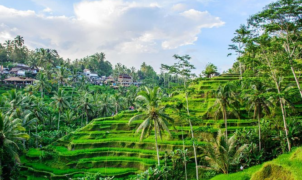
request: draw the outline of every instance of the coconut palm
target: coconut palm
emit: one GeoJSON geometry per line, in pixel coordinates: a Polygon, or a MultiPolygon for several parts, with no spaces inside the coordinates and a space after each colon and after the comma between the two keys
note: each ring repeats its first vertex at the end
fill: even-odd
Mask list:
{"type": "Polygon", "coordinates": [[[24,104],[24,98],[21,92],[16,90],[17,89],[13,89],[9,91],[5,94],[5,98],[7,106],[5,108],[6,112],[10,113],[9,114],[14,112],[17,108],[22,108],[24,104]]]}
{"type": "Polygon", "coordinates": [[[101,97],[99,108],[101,110],[99,110],[101,115],[103,116],[107,116],[110,115],[114,108],[114,106],[112,98],[109,94],[103,94],[101,97]]]}
{"type": "Polygon", "coordinates": [[[264,110],[266,114],[269,114],[270,112],[270,107],[273,107],[273,104],[269,100],[271,96],[269,95],[271,94],[267,94],[270,89],[261,81],[254,81],[247,91],[244,91],[244,99],[247,105],[248,109],[253,109],[254,111],[253,119],[254,118],[255,120],[257,116],[258,121],[258,125],[259,143],[259,150],[261,150],[261,131],[260,118],[262,117],[262,113],[264,110]]]}
{"type": "Polygon", "coordinates": [[[70,105],[68,101],[68,99],[65,93],[64,94],[64,90],[60,89],[59,88],[58,92],[54,92],[54,96],[52,98],[54,101],[50,104],[57,109],[59,113],[58,120],[58,131],[59,129],[60,121],[60,117],[63,110],[69,107],[70,107],[70,105]]]}
{"type": "Polygon", "coordinates": [[[0,145],[1,151],[0,149],[1,154],[0,159],[0,179],[2,179],[1,174],[2,176],[2,167],[3,169],[2,161],[4,156],[3,153],[5,153],[5,155],[9,155],[9,156],[14,158],[16,162],[20,162],[19,156],[17,152],[17,151],[20,147],[21,143],[21,141],[29,139],[29,135],[25,133],[24,134],[25,129],[21,124],[21,120],[17,118],[13,118],[12,116],[4,115],[1,111],[0,116],[0,145]]]}
{"type": "Polygon", "coordinates": [[[83,92],[85,93],[81,95],[78,101],[78,105],[77,108],[82,109],[83,113],[84,111],[86,115],[86,124],[88,124],[88,119],[90,111],[91,112],[93,112],[93,103],[92,105],[90,94],[87,92],[83,92]]]}
{"type": "Polygon", "coordinates": [[[41,98],[45,97],[44,96],[44,90],[50,91],[51,89],[51,87],[49,83],[45,74],[43,73],[39,73],[38,76],[38,80],[36,84],[35,85],[38,90],[40,90],[41,94],[41,98]]]}
{"type": "MultiPolygon", "coordinates": [[[[26,130],[30,130],[30,129],[35,127],[35,122],[36,124],[36,129],[37,127],[37,123],[38,121],[36,117],[34,117],[33,113],[29,110],[24,110],[17,108],[14,112],[10,114],[10,118],[19,119],[20,119],[21,124],[25,129],[26,130]]],[[[23,140],[23,145],[25,148],[25,140],[23,140]]],[[[36,131],[37,133],[37,128],[36,131]]]]}
{"type": "Polygon", "coordinates": [[[115,108],[115,113],[117,114],[119,109],[121,109],[121,106],[125,99],[120,93],[115,93],[112,97],[115,108]]]}
{"type": "Polygon", "coordinates": [[[68,109],[68,111],[67,109],[63,115],[64,118],[66,123],[70,124],[71,123],[75,120],[77,119],[77,117],[72,110],[68,109]]]}
{"type": "Polygon", "coordinates": [[[56,66],[54,61],[58,56],[59,58],[59,56],[56,50],[55,50],[40,48],[41,49],[36,49],[36,51],[39,57],[39,65],[44,67],[48,65],[49,64],[53,66],[54,67],[56,66]]]}
{"type": "Polygon", "coordinates": [[[155,143],[157,153],[158,165],[160,165],[159,152],[157,140],[158,136],[162,139],[162,135],[163,131],[167,131],[170,135],[170,132],[168,126],[168,122],[174,123],[173,119],[166,114],[165,113],[165,106],[160,106],[160,103],[159,105],[161,99],[160,95],[160,88],[156,87],[153,89],[146,87],[145,86],[145,90],[139,92],[137,98],[136,96],[136,100],[141,101],[145,102],[144,103],[140,108],[141,111],[142,109],[142,113],[134,116],[128,121],[130,125],[133,121],[138,120],[144,119],[144,120],[137,129],[136,132],[137,134],[141,129],[141,133],[140,140],[142,140],[145,136],[148,130],[150,132],[154,127],[155,143]]]}
{"type": "Polygon", "coordinates": [[[62,66],[61,68],[57,69],[55,76],[56,80],[58,83],[58,89],[60,86],[64,86],[62,85],[67,84],[67,73],[68,73],[65,67],[62,66]]]}
{"type": "Polygon", "coordinates": [[[239,118],[239,115],[236,110],[235,112],[235,107],[233,106],[234,100],[232,99],[234,95],[231,84],[228,84],[224,85],[220,85],[216,91],[214,91],[214,94],[216,99],[213,105],[208,109],[208,113],[211,113],[213,110],[215,118],[217,118],[219,114],[222,114],[223,120],[224,118],[225,128],[225,132],[226,138],[228,134],[227,131],[227,111],[231,112],[239,118]]]}
{"type": "Polygon", "coordinates": [[[15,44],[19,46],[17,47],[22,47],[23,43],[24,45],[24,41],[23,37],[22,37],[20,35],[16,36],[16,38],[14,40],[15,44]]]}
{"type": "Polygon", "coordinates": [[[127,106],[131,106],[134,105],[136,94],[137,96],[137,88],[135,86],[132,86],[128,87],[125,98],[125,100],[127,104],[127,106]]]}
{"type": "Polygon", "coordinates": [[[236,136],[234,135],[229,138],[219,130],[216,138],[208,138],[204,140],[207,142],[206,145],[201,147],[204,153],[205,157],[205,159],[209,162],[213,169],[218,170],[216,171],[221,171],[225,174],[229,174],[228,173],[230,166],[238,164],[240,159],[241,158],[243,153],[247,146],[247,144],[245,144],[239,147],[236,146],[236,136]]]}

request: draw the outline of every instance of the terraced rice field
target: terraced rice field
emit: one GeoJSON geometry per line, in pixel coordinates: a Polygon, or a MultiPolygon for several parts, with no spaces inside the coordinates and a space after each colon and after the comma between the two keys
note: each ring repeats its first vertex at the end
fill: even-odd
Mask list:
{"type": "MultiPolygon", "coordinates": [[[[154,142],[154,134],[152,133],[141,142],[138,134],[135,134],[135,130],[143,120],[136,121],[129,126],[128,122],[130,118],[140,112],[132,111],[125,111],[113,117],[101,118],[94,119],[86,126],[71,133],[51,144],[43,149],[33,149],[29,150],[26,156],[21,158],[22,164],[22,174],[24,179],[61,179],[81,177],[86,173],[100,173],[104,176],[113,176],[123,179],[127,177],[143,171],[157,163],[154,142]]],[[[238,75],[231,75],[227,76],[222,76],[193,85],[197,92],[204,91],[201,93],[195,93],[193,99],[190,95],[190,103],[191,114],[195,117],[193,123],[193,127],[197,141],[197,145],[201,146],[203,145],[201,128],[208,127],[208,133],[214,133],[224,128],[224,124],[223,120],[216,120],[211,117],[206,118],[206,111],[213,103],[215,99],[205,99],[202,93],[209,91],[218,87],[220,83],[224,83],[230,80],[238,79],[238,75]]],[[[170,126],[171,135],[164,134],[162,140],[158,140],[162,164],[165,160],[165,152],[169,152],[174,150],[183,148],[182,133],[186,139],[184,140],[185,148],[189,150],[189,155],[192,160],[188,166],[190,171],[194,172],[193,159],[193,155],[191,146],[190,131],[189,127],[184,123],[182,128],[180,122],[176,122],[175,127],[170,126]]],[[[228,119],[228,126],[230,132],[241,128],[255,128],[256,120],[246,119],[228,119]]],[[[173,98],[184,100],[181,94],[173,98]]],[[[176,113],[172,110],[168,110],[172,117],[176,113]]],[[[202,154],[199,150],[198,154],[202,154]]],[[[193,177],[195,173],[191,173],[193,177]]]]}

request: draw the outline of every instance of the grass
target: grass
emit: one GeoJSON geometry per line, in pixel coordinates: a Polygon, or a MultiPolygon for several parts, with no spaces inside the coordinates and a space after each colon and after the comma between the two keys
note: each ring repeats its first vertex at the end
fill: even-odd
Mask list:
{"type": "Polygon", "coordinates": [[[231,174],[227,175],[222,174],[214,177],[212,180],[250,180],[248,179],[255,180],[291,180],[302,180],[302,147],[300,147],[292,151],[292,153],[280,155],[279,157],[271,161],[265,163],[261,165],[254,166],[244,170],[244,171],[231,174]]]}
{"type": "Polygon", "coordinates": [[[92,163],[99,162],[110,162],[114,161],[121,162],[119,161],[133,162],[137,162],[146,164],[153,165],[157,163],[157,161],[156,159],[152,159],[142,158],[134,157],[116,156],[106,156],[104,157],[99,157],[87,158],[83,158],[77,161],[75,161],[68,163],[68,165],[75,164],[81,164],[89,162],[94,162],[92,163]]]}
{"type": "Polygon", "coordinates": [[[36,149],[32,148],[31,150],[30,148],[26,155],[28,157],[40,157],[40,156],[42,152],[43,151],[41,151],[38,149],[36,149]]]}
{"type": "MultiPolygon", "coordinates": [[[[74,156],[84,154],[94,153],[101,152],[131,152],[136,153],[147,154],[156,155],[156,151],[154,150],[139,149],[125,148],[117,148],[107,147],[103,148],[85,149],[70,151],[68,151],[68,149],[64,147],[55,147],[57,152],[59,152],[59,155],[62,156],[74,156]]],[[[164,155],[164,152],[160,152],[160,155],[164,155]]]]}
{"type": "MultiPolygon", "coordinates": [[[[136,172],[138,170],[135,168],[111,168],[113,167],[107,168],[99,168],[81,169],[63,169],[65,170],[52,168],[51,167],[44,164],[38,163],[26,163],[26,165],[35,169],[36,170],[38,170],[55,174],[56,175],[64,175],[78,173],[83,173],[87,172],[94,173],[100,173],[103,175],[108,175],[106,176],[113,175],[122,175],[136,172]]],[[[36,178],[37,177],[33,178],[36,179],[36,178]]]]}
{"type": "MultiPolygon", "coordinates": [[[[128,138],[124,139],[120,138],[108,138],[104,139],[90,140],[89,139],[83,140],[74,140],[70,143],[73,144],[92,144],[108,142],[128,142],[145,143],[154,143],[154,140],[150,138],[146,139],[145,139],[142,141],[140,141],[138,137],[136,138],[128,138]]],[[[159,140],[158,144],[173,145],[181,145],[184,143],[181,141],[175,141],[171,140],[167,141],[163,141],[159,140]]],[[[185,141],[185,145],[190,145],[192,144],[191,141],[185,141]]],[[[198,142],[199,145],[204,144],[204,142],[198,142]]]]}
{"type": "Polygon", "coordinates": [[[262,165],[257,165],[259,166],[254,166],[250,168],[246,169],[241,172],[234,173],[227,175],[223,174],[216,176],[210,180],[249,180],[253,173],[254,173],[260,169],[262,165]]]}

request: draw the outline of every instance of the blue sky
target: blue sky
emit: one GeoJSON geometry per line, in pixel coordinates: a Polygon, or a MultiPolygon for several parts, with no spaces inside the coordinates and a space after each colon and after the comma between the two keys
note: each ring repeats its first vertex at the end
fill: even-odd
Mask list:
{"type": "Polygon", "coordinates": [[[235,56],[227,57],[229,52],[228,47],[235,31],[241,24],[245,24],[248,17],[260,11],[266,5],[274,1],[271,0],[156,0],[98,0],[92,1],[86,0],[0,0],[0,44],[9,39],[13,39],[17,34],[24,37],[26,45],[32,49],[43,47],[57,50],[62,57],[72,59],[81,58],[96,52],[104,52],[108,60],[113,64],[120,63],[138,68],[143,61],[153,66],[159,72],[160,63],[170,64],[175,63],[171,55],[176,54],[182,55],[189,54],[192,58],[192,62],[196,67],[195,73],[199,74],[209,61],[217,65],[220,72],[231,67],[236,58],[235,56]]]}

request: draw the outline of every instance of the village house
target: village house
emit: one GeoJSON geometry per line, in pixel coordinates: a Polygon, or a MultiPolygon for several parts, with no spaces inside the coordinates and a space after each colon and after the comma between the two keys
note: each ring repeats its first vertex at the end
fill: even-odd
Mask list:
{"type": "Polygon", "coordinates": [[[5,67],[1,66],[0,71],[1,74],[9,74],[9,69],[7,68],[3,68],[5,67]]]}
{"type": "Polygon", "coordinates": [[[105,84],[110,85],[115,85],[115,81],[113,77],[112,76],[108,76],[108,78],[107,76],[104,82],[105,84]]]}
{"type": "Polygon", "coordinates": [[[11,74],[15,76],[25,76],[26,72],[35,75],[38,73],[38,70],[33,68],[30,68],[29,66],[22,64],[18,64],[12,68],[9,72],[11,74]]]}
{"type": "Polygon", "coordinates": [[[83,74],[91,80],[94,81],[98,80],[99,78],[98,74],[94,73],[93,73],[88,69],[84,69],[83,72],[83,74]]]}
{"type": "Polygon", "coordinates": [[[118,84],[124,86],[129,86],[133,84],[133,80],[132,77],[127,74],[120,74],[118,77],[118,84]]]}
{"type": "Polygon", "coordinates": [[[12,84],[16,85],[25,86],[31,84],[33,84],[34,81],[37,81],[35,79],[22,77],[11,77],[4,80],[5,85],[6,84],[12,84]]]}

